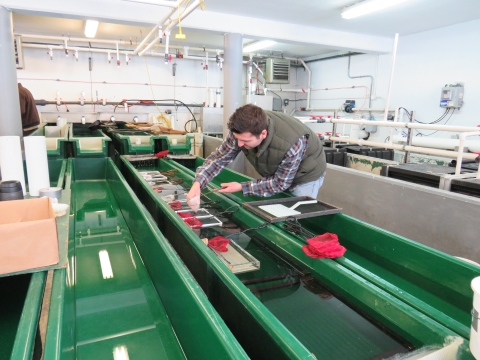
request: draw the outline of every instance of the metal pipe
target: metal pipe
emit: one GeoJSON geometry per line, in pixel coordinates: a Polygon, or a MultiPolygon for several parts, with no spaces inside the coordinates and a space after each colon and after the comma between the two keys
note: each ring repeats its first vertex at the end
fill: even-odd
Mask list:
{"type": "MultiPolygon", "coordinates": [[[[120,106],[125,103],[130,104],[137,104],[138,101],[148,101],[152,103],[142,103],[136,106],[155,106],[155,104],[162,106],[176,106],[180,107],[184,106],[193,107],[204,107],[204,104],[183,104],[178,102],[172,103],[166,103],[158,100],[138,99],[139,100],[133,99],[135,100],[131,100],[116,102],[104,102],[103,105],[116,105],[120,106]]],[[[41,106],[51,105],[55,105],[58,103],[55,101],[35,100],[36,105],[41,106]]],[[[72,105],[80,105],[80,101],[62,101],[63,104],[72,105]]],[[[103,101],[98,101],[99,104],[103,101]]]]}
{"type": "MultiPolygon", "coordinates": [[[[348,77],[352,79],[361,78],[366,78],[366,77],[370,78],[371,82],[370,84],[369,99],[369,106],[367,107],[371,108],[372,98],[371,100],[373,84],[374,80],[373,76],[369,75],[351,76],[350,74],[350,70],[351,56],[349,56],[348,59],[348,69],[347,73],[348,77]]],[[[370,116],[371,118],[371,113],[370,116]]]]}
{"type": "Polygon", "coordinates": [[[124,41],[109,40],[93,39],[84,38],[68,37],[68,40],[66,37],[60,36],[53,36],[39,35],[19,33],[14,34],[17,36],[21,36],[23,38],[33,39],[48,40],[55,40],[62,41],[67,40],[71,42],[99,43],[106,44],[114,44],[119,43],[123,45],[128,45],[128,42],[124,41]]]}
{"type": "MultiPolygon", "coordinates": [[[[395,35],[393,50],[392,57],[392,64],[390,78],[387,96],[385,108],[386,109],[388,109],[390,101],[390,97],[393,80],[394,68],[396,59],[396,55],[398,43],[398,39],[399,35],[397,32],[395,35]]],[[[385,110],[384,117],[385,122],[388,118],[388,112],[389,111],[385,110]]]]}
{"type": "Polygon", "coordinates": [[[169,58],[169,45],[170,31],[166,31],[165,34],[166,39],[165,50],[165,64],[168,64],[169,58]]]}
{"type": "MultiPolygon", "coordinates": [[[[173,14],[177,9],[177,7],[172,7],[171,9],[157,24],[147,35],[141,42],[134,51],[132,55],[137,55],[141,49],[154,33],[160,29],[160,32],[164,24],[173,14]]],[[[180,0],[176,2],[180,2],[180,0]]]]}
{"type": "MultiPolygon", "coordinates": [[[[458,158],[458,152],[428,148],[396,144],[390,144],[359,139],[358,140],[352,139],[348,139],[341,137],[331,136],[326,139],[332,141],[338,141],[352,143],[357,144],[361,146],[365,145],[368,146],[382,147],[387,149],[391,149],[403,151],[410,151],[416,153],[420,153],[430,155],[435,155],[452,158],[458,158]]],[[[476,154],[472,153],[462,154],[462,159],[474,160],[478,162],[480,161],[480,156],[476,154]]]]}
{"type": "Polygon", "coordinates": [[[7,8],[0,6],[0,72],[1,85],[0,88],[0,136],[18,136],[22,137],[23,133],[19,98],[19,94],[17,82],[17,76],[13,38],[13,31],[12,12],[7,8]]]}

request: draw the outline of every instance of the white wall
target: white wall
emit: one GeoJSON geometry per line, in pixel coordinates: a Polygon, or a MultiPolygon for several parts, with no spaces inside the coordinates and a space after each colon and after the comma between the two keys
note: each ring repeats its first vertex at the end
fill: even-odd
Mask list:
{"type": "MultiPolygon", "coordinates": [[[[68,58],[61,50],[54,50],[53,61],[47,54],[47,50],[24,48],[25,69],[17,71],[18,81],[30,90],[36,99],[55,100],[57,90],[64,101],[78,101],[83,90],[85,92],[86,104],[90,101],[92,94],[95,101],[97,90],[99,99],[105,98],[110,102],[119,102],[123,99],[153,99],[144,57],[134,56],[126,66],[124,54],[120,56],[121,65],[117,67],[115,53],[111,52],[114,58],[109,64],[106,54],[80,52],[78,63],[72,56],[71,52],[68,58]],[[88,63],[88,56],[93,58],[92,79],[92,88],[90,84],[90,73],[88,63]]],[[[206,101],[205,89],[207,72],[203,68],[201,60],[177,59],[176,77],[172,76],[172,64],[165,65],[162,57],[146,57],[155,99],[177,99],[188,104],[200,104],[206,101]]],[[[124,107],[118,107],[114,113],[114,107],[97,105],[95,110],[102,112],[101,119],[109,119],[112,114],[118,120],[131,121],[135,113],[159,113],[155,107],[145,107],[137,106],[130,108],[130,113],[126,114],[124,107]]],[[[78,121],[84,114],[88,121],[94,121],[96,117],[92,104],[83,106],[69,105],[70,113],[65,115],[66,106],[59,106],[60,115],[78,121]]],[[[223,73],[214,62],[209,62],[208,87],[223,88],[223,73]]],[[[160,111],[170,110],[177,115],[176,128],[183,128],[184,123],[192,117],[186,108],[160,107],[160,111]]],[[[55,106],[38,106],[39,111],[43,113],[44,121],[55,120],[58,114],[55,106]]],[[[303,68],[291,68],[291,82],[281,86],[287,88],[297,87],[297,72],[304,72],[303,68]]],[[[292,92],[277,92],[283,98],[293,100],[303,95],[292,92]]],[[[297,104],[305,106],[306,102],[292,102],[285,109],[289,114],[297,104]]],[[[247,67],[243,66],[244,92],[246,95],[247,79],[247,67]]],[[[140,121],[147,121],[147,115],[140,115],[140,121]]],[[[199,110],[192,108],[196,115],[199,110]]],[[[275,83],[273,88],[280,88],[275,83]]]]}
{"type": "MultiPolygon", "coordinates": [[[[48,50],[24,48],[25,70],[17,70],[18,81],[30,90],[36,99],[55,100],[57,89],[62,99],[66,101],[79,101],[81,91],[85,91],[85,97],[89,101],[91,97],[90,75],[87,57],[92,56],[93,61],[92,78],[92,87],[94,100],[97,90],[99,99],[106,97],[107,101],[116,102],[125,99],[153,99],[152,92],[150,87],[145,58],[134,56],[127,66],[124,55],[120,56],[121,64],[118,68],[115,57],[109,65],[106,54],[80,52],[78,63],[71,55],[67,57],[60,51],[54,51],[53,61],[46,53],[48,50]]],[[[203,68],[200,60],[177,59],[176,77],[172,76],[172,64],[165,65],[162,57],[146,57],[155,99],[178,99],[188,104],[193,103],[201,104],[205,99],[206,72],[203,68]]],[[[208,74],[208,83],[210,87],[223,88],[223,74],[215,64],[210,63],[208,74]]],[[[178,126],[183,126],[184,121],[192,118],[186,108],[160,107],[160,112],[169,109],[178,114],[179,122],[178,126]]],[[[155,107],[144,107],[137,106],[130,108],[130,113],[159,113],[155,107]]],[[[69,107],[71,112],[78,112],[79,120],[81,114],[94,111],[90,104],[83,107],[72,105],[69,107]]],[[[125,115],[125,108],[118,108],[115,114],[116,120],[132,119],[133,115],[125,115]]],[[[109,114],[113,114],[113,106],[97,106],[95,110],[109,114]]],[[[55,105],[46,107],[38,107],[39,111],[56,111],[55,105]]],[[[59,110],[65,112],[65,107],[60,105],[59,110]]]]}
{"type": "MultiPolygon", "coordinates": [[[[480,31],[480,20],[473,21],[406,36],[400,36],[399,41],[390,102],[390,109],[400,106],[416,111],[416,120],[430,122],[439,118],[445,112],[439,105],[441,88],[446,84],[465,82],[465,102],[462,108],[454,113],[447,124],[452,125],[477,126],[480,122],[476,112],[476,100],[480,98],[480,48],[476,45],[480,31]]],[[[376,82],[374,86],[372,107],[384,107],[387,95],[392,58],[390,54],[377,56],[373,55],[360,55],[351,57],[351,75],[374,75],[376,82]]],[[[369,79],[349,79],[347,75],[347,57],[308,63],[313,72],[312,88],[328,88],[359,85],[370,86],[369,79]]],[[[363,88],[357,89],[320,91],[312,91],[312,107],[340,107],[346,99],[355,99],[360,107],[365,93],[363,88]]],[[[373,140],[384,141],[390,130],[382,129],[371,137],[373,140]]],[[[450,137],[450,133],[439,132],[431,136],[438,137],[450,137]]],[[[331,125],[319,125],[314,128],[320,130],[331,129],[331,125]]],[[[375,119],[383,119],[383,113],[374,113],[375,119]]],[[[300,79],[305,74],[299,73],[300,83],[305,83],[306,79],[300,79]]],[[[423,131],[426,135],[433,132],[423,131]]],[[[445,123],[447,118],[440,123],[445,123]]]]}

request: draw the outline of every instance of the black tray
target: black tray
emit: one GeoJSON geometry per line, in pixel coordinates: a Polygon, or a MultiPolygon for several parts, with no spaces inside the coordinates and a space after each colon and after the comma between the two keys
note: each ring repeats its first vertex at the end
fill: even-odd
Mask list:
{"type": "Polygon", "coordinates": [[[272,223],[276,222],[285,221],[288,219],[296,218],[294,219],[308,218],[333,214],[341,212],[342,209],[326,203],[317,200],[317,203],[301,205],[294,209],[301,212],[301,214],[280,217],[276,217],[269,213],[257,207],[267,205],[279,204],[290,207],[300,201],[310,200],[314,200],[313,198],[306,196],[301,196],[299,197],[292,197],[280,199],[275,199],[265,200],[243,203],[243,207],[262,218],[272,223]]]}

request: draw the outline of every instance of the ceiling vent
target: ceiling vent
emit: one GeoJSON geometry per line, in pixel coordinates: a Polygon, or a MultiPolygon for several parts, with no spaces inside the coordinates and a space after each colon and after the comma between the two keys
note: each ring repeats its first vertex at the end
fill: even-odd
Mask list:
{"type": "Polygon", "coordinates": [[[266,61],[266,83],[271,84],[284,84],[289,83],[290,60],[273,58],[268,58],[266,61]]]}

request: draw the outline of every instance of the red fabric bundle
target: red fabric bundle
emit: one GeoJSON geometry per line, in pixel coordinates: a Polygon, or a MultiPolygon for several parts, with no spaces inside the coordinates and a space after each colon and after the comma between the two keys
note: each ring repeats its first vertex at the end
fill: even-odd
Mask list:
{"type": "Polygon", "coordinates": [[[217,236],[207,241],[208,242],[208,246],[215,250],[219,251],[220,252],[227,252],[228,250],[227,246],[230,242],[231,241],[222,236],[217,236]]]}
{"type": "Polygon", "coordinates": [[[171,208],[172,209],[176,211],[177,210],[181,210],[182,208],[182,204],[178,201],[173,201],[175,202],[171,202],[168,204],[171,208]]]}
{"type": "Polygon", "coordinates": [[[182,218],[186,219],[187,218],[192,218],[193,216],[194,215],[182,212],[178,212],[177,214],[182,218]]]}
{"type": "Polygon", "coordinates": [[[167,156],[169,152],[169,150],[163,150],[165,151],[161,151],[155,154],[156,157],[158,158],[162,158],[167,156]]]}
{"type": "Polygon", "coordinates": [[[198,229],[202,227],[202,222],[195,217],[188,217],[190,218],[185,218],[183,219],[186,224],[193,229],[198,229]]]}
{"type": "Polygon", "coordinates": [[[346,251],[346,248],[340,245],[337,235],[332,233],[326,233],[307,240],[308,245],[301,247],[307,256],[314,258],[335,258],[343,256],[346,251]]]}

